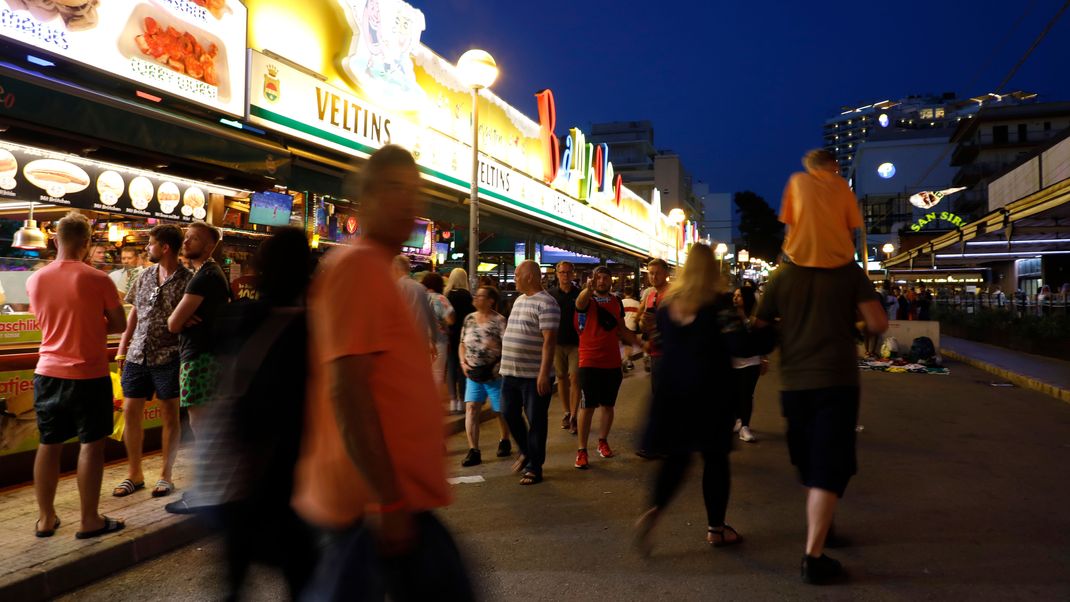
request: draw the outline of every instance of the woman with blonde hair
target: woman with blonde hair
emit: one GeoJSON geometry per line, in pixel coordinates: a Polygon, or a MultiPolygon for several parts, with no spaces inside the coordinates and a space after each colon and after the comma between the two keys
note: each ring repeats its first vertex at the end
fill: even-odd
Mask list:
{"type": "Polygon", "coordinates": [[[734,382],[731,358],[758,355],[771,351],[773,344],[772,329],[749,332],[723,287],[718,263],[708,245],[696,244],[691,247],[680,275],[670,286],[659,306],[656,321],[663,352],[642,448],[664,457],[657,472],[651,496],[652,505],[637,522],[636,544],[644,555],[651,551],[651,531],[681,484],[695,452],[701,453],[704,463],[702,486],[708,521],[706,540],[713,548],[736,544],[743,540],[737,531],[725,523],[730,481],[729,462],[735,416],[734,382]]]}
{"type": "Polygon", "coordinates": [[[445,295],[453,309],[456,320],[450,325],[448,342],[446,372],[446,379],[450,403],[450,413],[462,413],[464,404],[466,387],[466,379],[461,367],[458,354],[462,328],[467,316],[476,311],[473,302],[473,296],[469,290],[468,276],[465,270],[461,268],[455,268],[450,273],[444,291],[445,295]]]}

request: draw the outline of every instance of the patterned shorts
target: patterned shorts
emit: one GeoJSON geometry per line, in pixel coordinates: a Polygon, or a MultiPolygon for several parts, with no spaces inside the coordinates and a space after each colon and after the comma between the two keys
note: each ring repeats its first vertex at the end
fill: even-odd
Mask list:
{"type": "Polygon", "coordinates": [[[202,353],[187,361],[182,361],[180,371],[179,381],[180,385],[180,407],[199,407],[205,405],[211,397],[215,389],[220,367],[211,353],[202,353]]]}

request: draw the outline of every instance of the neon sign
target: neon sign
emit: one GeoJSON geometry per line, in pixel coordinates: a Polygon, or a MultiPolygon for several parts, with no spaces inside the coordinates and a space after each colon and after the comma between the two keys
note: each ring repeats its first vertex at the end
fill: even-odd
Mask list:
{"type": "Polygon", "coordinates": [[[939,213],[931,212],[923,216],[916,222],[910,226],[912,231],[917,232],[932,222],[937,221],[942,221],[950,223],[953,227],[960,227],[968,222],[954,213],[944,211],[939,213]]]}

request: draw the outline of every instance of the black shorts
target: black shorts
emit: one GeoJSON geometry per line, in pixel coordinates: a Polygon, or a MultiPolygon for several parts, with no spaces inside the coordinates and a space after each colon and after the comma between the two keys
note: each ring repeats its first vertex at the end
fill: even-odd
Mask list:
{"type": "Polygon", "coordinates": [[[582,408],[596,408],[600,406],[609,407],[614,407],[623,376],[620,368],[596,368],[580,367],[578,371],[580,387],[583,393],[582,408]]]}
{"type": "Polygon", "coordinates": [[[34,405],[41,444],[59,444],[76,436],[81,443],[91,443],[111,435],[113,431],[113,393],[111,377],[83,380],[65,379],[34,375],[34,405]]]}
{"type": "Polygon", "coordinates": [[[791,463],[797,467],[802,483],[807,487],[824,489],[842,496],[850,479],[857,471],[856,444],[856,431],[859,409],[859,387],[848,386],[796,391],[782,391],[781,396],[782,412],[788,423],[787,439],[791,463]]]}
{"type": "Polygon", "coordinates": [[[124,364],[121,380],[124,397],[134,399],[151,399],[155,393],[157,398],[163,400],[178,399],[180,394],[179,381],[180,363],[177,359],[170,363],[157,366],[147,366],[129,361],[124,364]]]}

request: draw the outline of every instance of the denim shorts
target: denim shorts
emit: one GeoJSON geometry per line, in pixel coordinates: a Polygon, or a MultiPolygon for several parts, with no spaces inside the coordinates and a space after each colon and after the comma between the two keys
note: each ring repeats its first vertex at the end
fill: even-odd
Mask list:
{"type": "Polygon", "coordinates": [[[465,403],[481,403],[489,399],[493,412],[501,412],[501,393],[502,379],[500,377],[488,382],[480,383],[466,378],[465,403]]]}
{"type": "Polygon", "coordinates": [[[111,435],[114,429],[113,420],[113,394],[111,378],[107,376],[95,379],[77,380],[34,375],[34,405],[41,444],[60,444],[76,436],[81,443],[91,443],[111,435]]]}
{"type": "Polygon", "coordinates": [[[176,360],[159,366],[149,366],[127,361],[124,365],[121,380],[124,398],[132,399],[152,399],[153,395],[162,400],[179,399],[179,374],[180,362],[176,360]]]}

